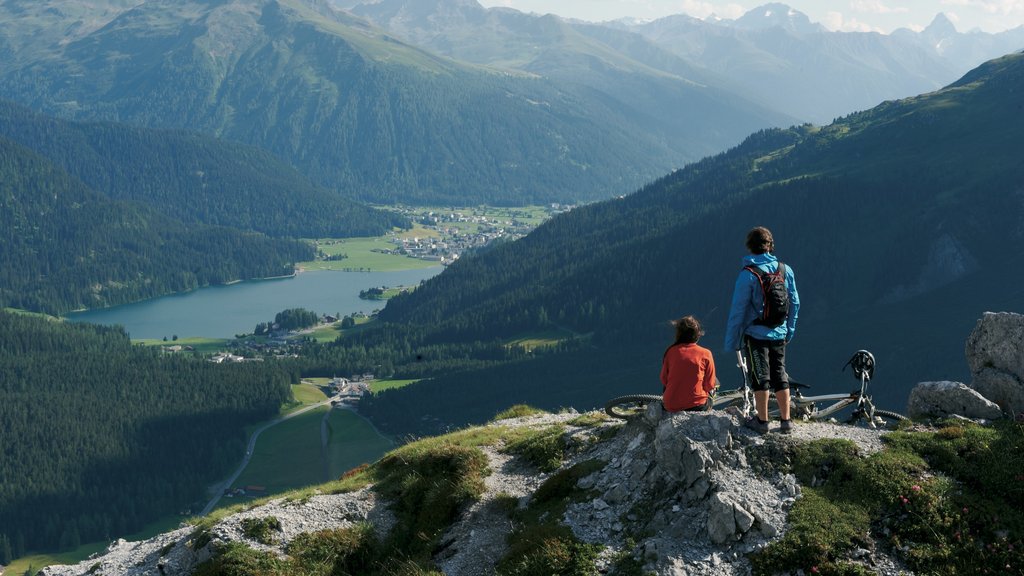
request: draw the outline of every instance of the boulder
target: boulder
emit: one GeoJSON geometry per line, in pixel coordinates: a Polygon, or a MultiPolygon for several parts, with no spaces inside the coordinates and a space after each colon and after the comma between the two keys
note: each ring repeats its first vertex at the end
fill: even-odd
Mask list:
{"type": "Polygon", "coordinates": [[[996,369],[985,369],[974,376],[972,387],[985,397],[996,403],[1007,413],[1024,414],[1024,379],[996,369]]]}
{"type": "Polygon", "coordinates": [[[911,391],[908,402],[907,413],[911,418],[928,417],[940,418],[956,415],[974,419],[995,419],[1003,416],[1000,407],[963,383],[947,381],[921,382],[911,391]]]}
{"type": "Polygon", "coordinates": [[[972,387],[987,398],[997,403],[1004,411],[1019,414],[1024,412],[1024,315],[1004,312],[1000,313],[987,312],[983,315],[970,335],[965,346],[965,353],[973,378],[972,387]]]}
{"type": "Polygon", "coordinates": [[[965,352],[972,375],[976,375],[986,369],[994,369],[1011,374],[1020,379],[1024,379],[1024,315],[1004,312],[1000,313],[985,312],[966,342],[965,352]]]}

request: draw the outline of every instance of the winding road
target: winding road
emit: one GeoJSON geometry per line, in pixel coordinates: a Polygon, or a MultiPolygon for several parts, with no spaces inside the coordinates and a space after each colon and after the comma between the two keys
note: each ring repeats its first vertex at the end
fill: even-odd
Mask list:
{"type": "Polygon", "coordinates": [[[214,495],[210,502],[204,507],[198,516],[204,516],[210,513],[217,504],[223,495],[225,490],[231,487],[244,470],[248,464],[254,451],[256,442],[260,434],[267,429],[284,421],[300,415],[325,405],[329,405],[338,397],[331,397],[317,403],[309,405],[267,423],[262,426],[253,432],[248,443],[246,453],[240,465],[232,475],[226,480],[218,485],[214,495]]]}

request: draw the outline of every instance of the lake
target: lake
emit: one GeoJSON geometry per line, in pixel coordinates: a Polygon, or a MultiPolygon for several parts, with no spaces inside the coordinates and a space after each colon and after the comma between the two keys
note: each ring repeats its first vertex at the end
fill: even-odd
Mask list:
{"type": "Polygon", "coordinates": [[[365,300],[358,298],[359,292],[368,288],[384,286],[412,286],[441,272],[443,266],[391,272],[349,272],[327,271],[304,272],[290,278],[252,281],[202,288],[191,292],[166,296],[137,303],[69,314],[70,321],[123,326],[133,339],[158,339],[175,336],[184,337],[231,338],[240,333],[251,333],[258,323],[272,321],[278,312],[292,308],[303,308],[323,314],[346,315],[361,311],[368,313],[384,307],[385,301],[365,300]]]}

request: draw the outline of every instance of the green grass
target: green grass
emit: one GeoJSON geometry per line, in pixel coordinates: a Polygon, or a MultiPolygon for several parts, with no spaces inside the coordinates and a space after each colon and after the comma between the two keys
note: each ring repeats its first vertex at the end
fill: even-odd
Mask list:
{"type": "Polygon", "coordinates": [[[849,441],[824,440],[793,448],[792,471],[806,488],[789,513],[789,528],[784,537],[751,556],[755,574],[768,574],[783,570],[842,575],[871,573],[847,558],[854,547],[867,547],[869,536],[899,554],[910,569],[920,574],[944,575],[1024,572],[1024,457],[1024,424],[1004,421],[988,427],[954,422],[935,430],[899,431],[886,436],[887,449],[862,459],[849,441]],[[814,478],[820,486],[808,487],[814,478]]]}
{"type": "Polygon", "coordinates": [[[350,410],[338,409],[332,411],[329,418],[330,434],[328,444],[329,473],[332,478],[339,478],[346,472],[366,463],[374,462],[394,447],[394,443],[389,439],[379,434],[369,421],[350,410]]]}
{"type": "Polygon", "coordinates": [[[518,418],[547,413],[546,411],[524,404],[517,404],[496,414],[491,420],[491,422],[507,419],[518,418]]]}
{"type": "Polygon", "coordinates": [[[370,383],[370,389],[372,393],[378,393],[385,390],[400,388],[419,381],[418,379],[409,379],[405,380],[375,380],[370,383]]]}
{"type": "MultiPolygon", "coordinates": [[[[315,379],[306,379],[303,383],[290,385],[294,401],[282,405],[279,414],[282,416],[300,409],[304,407],[324,401],[327,397],[314,381],[315,379]]],[[[250,431],[254,430],[263,424],[262,423],[249,427],[250,431]]],[[[325,381],[328,379],[321,379],[325,381]]]]}
{"type": "Polygon", "coordinates": [[[561,466],[566,454],[565,427],[561,425],[555,425],[540,429],[530,429],[522,437],[509,442],[504,450],[509,453],[519,455],[543,472],[553,472],[561,466]]]}
{"type": "Polygon", "coordinates": [[[340,327],[340,322],[330,324],[318,327],[306,334],[308,336],[317,342],[324,343],[329,343],[335,341],[338,337],[342,335],[342,330],[340,327]]]}
{"type": "MultiPolygon", "coordinates": [[[[396,271],[437,267],[441,263],[422,260],[405,256],[379,253],[378,250],[394,250],[397,246],[386,237],[335,239],[321,239],[319,247],[326,255],[346,254],[347,258],[335,261],[316,261],[300,263],[298,267],[310,271],[318,270],[387,271],[396,271]]],[[[419,237],[425,237],[429,231],[421,231],[419,237]]]]}
{"type": "Polygon", "coordinates": [[[3,307],[2,310],[9,313],[22,315],[29,316],[39,317],[47,319],[53,321],[60,321],[63,319],[58,317],[42,313],[29,311],[21,309],[7,307],[3,307]]]}
{"type": "Polygon", "coordinates": [[[174,340],[169,339],[165,341],[161,339],[133,339],[132,342],[146,346],[159,346],[163,347],[178,346],[190,346],[197,352],[204,354],[212,354],[227,349],[229,340],[225,339],[198,337],[187,337],[174,340]]]}
{"type": "Polygon", "coordinates": [[[321,420],[330,407],[325,406],[280,423],[264,431],[260,436],[249,464],[232,486],[239,488],[249,485],[265,486],[268,493],[277,493],[325,481],[321,449],[321,420]]]}
{"type": "Polygon", "coordinates": [[[596,574],[595,562],[600,546],[586,544],[579,541],[568,527],[561,525],[560,521],[569,503],[594,496],[589,492],[581,490],[576,486],[580,479],[603,467],[605,463],[598,461],[586,461],[552,475],[537,489],[526,510],[516,510],[512,512],[513,531],[509,539],[509,550],[497,565],[498,575],[532,576],[567,575],[583,575],[596,574]]]}
{"type": "Polygon", "coordinates": [[[566,330],[554,329],[545,331],[535,332],[523,335],[513,339],[505,340],[504,345],[510,347],[517,347],[528,350],[556,345],[561,342],[574,338],[576,335],[566,330]]]}

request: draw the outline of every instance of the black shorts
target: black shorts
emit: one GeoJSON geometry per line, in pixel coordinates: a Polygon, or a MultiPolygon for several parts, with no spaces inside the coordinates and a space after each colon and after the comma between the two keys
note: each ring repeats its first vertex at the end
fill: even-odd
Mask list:
{"type": "Polygon", "coordinates": [[[763,391],[771,389],[775,391],[788,390],[789,386],[788,374],[785,369],[785,356],[786,342],[782,340],[761,340],[744,335],[744,353],[747,359],[753,379],[753,391],[763,391]]]}

